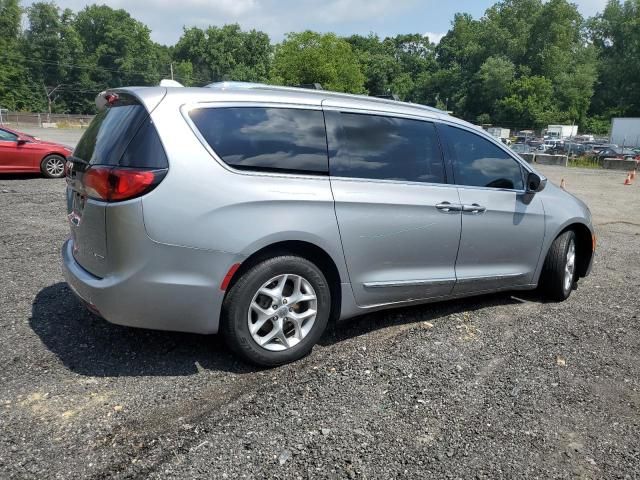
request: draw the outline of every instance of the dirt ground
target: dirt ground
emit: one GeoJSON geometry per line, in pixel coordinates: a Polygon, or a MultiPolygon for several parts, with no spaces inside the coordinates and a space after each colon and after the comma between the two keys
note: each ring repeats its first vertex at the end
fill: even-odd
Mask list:
{"type": "Polygon", "coordinates": [[[539,169],[557,184],[564,178],[568,189],[590,204],[600,241],[593,272],[565,303],[544,303],[534,294],[504,294],[371,314],[341,323],[326,335],[310,356],[294,364],[270,370],[256,370],[235,360],[217,337],[145,331],[112,325],[87,313],[73,297],[61,276],[59,249],[68,232],[64,209],[64,181],[27,177],[0,177],[0,415],[0,478],[488,478],[640,478],[640,179],[625,188],[623,173],[547,167],[539,169]]]}

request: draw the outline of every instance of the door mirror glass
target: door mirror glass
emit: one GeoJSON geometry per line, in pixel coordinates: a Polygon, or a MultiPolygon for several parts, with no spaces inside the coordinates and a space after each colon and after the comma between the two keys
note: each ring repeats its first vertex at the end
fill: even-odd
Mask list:
{"type": "Polygon", "coordinates": [[[543,190],[546,183],[546,181],[543,181],[539,175],[533,172],[529,172],[527,176],[527,193],[535,193],[543,190]]]}

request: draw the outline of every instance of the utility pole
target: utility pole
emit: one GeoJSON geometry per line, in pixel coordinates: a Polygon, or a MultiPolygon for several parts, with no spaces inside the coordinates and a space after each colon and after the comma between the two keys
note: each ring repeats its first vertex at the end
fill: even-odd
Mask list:
{"type": "Polygon", "coordinates": [[[48,87],[43,84],[44,90],[47,98],[48,104],[48,113],[47,122],[50,122],[50,118],[52,111],[52,106],[53,102],[57,99],[58,95],[53,94],[65,84],[60,84],[54,87],[48,87]]]}
{"type": "Polygon", "coordinates": [[[170,63],[171,80],[174,80],[173,66],[173,62],[170,63]]]}

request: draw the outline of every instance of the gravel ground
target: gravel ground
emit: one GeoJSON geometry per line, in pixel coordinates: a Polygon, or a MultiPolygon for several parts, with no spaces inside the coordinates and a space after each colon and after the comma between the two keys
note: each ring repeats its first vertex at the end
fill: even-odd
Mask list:
{"type": "Polygon", "coordinates": [[[217,337],[145,331],[111,325],[86,313],[63,282],[59,265],[59,249],[67,233],[63,202],[64,182],[33,177],[0,177],[0,328],[0,478],[400,478],[405,477],[488,478],[523,477],[640,478],[640,333],[638,327],[640,280],[640,186],[622,187],[623,174],[547,167],[541,170],[556,182],[565,177],[568,187],[591,204],[599,236],[599,250],[593,273],[564,304],[543,303],[533,294],[499,295],[377,313],[344,322],[328,333],[310,356],[294,364],[271,370],[257,370],[235,361],[217,337]]]}

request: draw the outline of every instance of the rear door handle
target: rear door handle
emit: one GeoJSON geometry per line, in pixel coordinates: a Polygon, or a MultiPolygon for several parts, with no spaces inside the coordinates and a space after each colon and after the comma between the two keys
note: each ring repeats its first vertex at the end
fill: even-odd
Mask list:
{"type": "Polygon", "coordinates": [[[463,212],[476,213],[483,213],[486,211],[486,207],[480,205],[476,203],[469,205],[464,205],[462,206],[462,210],[463,212]]]}
{"type": "Polygon", "coordinates": [[[436,207],[436,208],[444,212],[458,212],[462,210],[462,206],[460,205],[452,204],[446,201],[435,205],[437,206],[436,207]]]}

